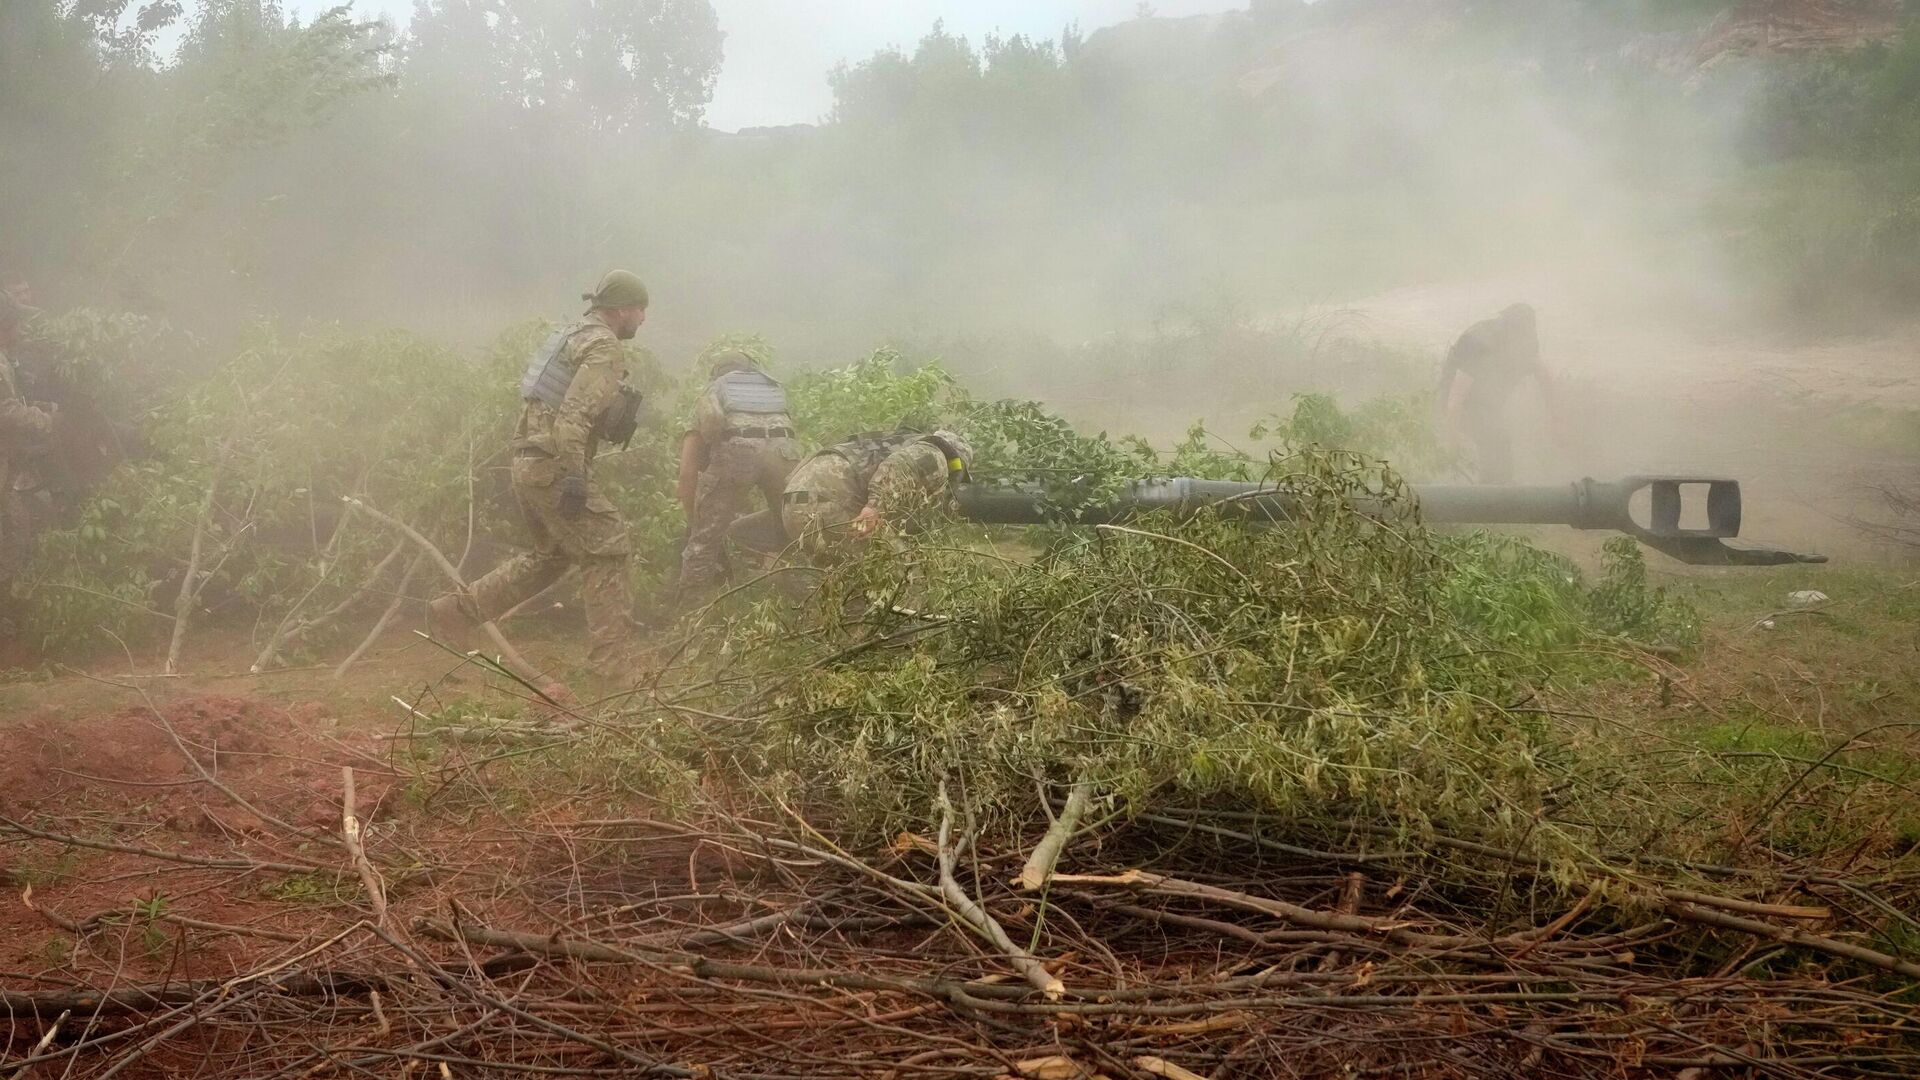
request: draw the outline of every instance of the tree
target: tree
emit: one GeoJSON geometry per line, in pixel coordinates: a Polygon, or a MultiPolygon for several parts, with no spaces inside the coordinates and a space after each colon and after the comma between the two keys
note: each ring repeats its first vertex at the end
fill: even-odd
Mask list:
{"type": "Polygon", "coordinates": [[[540,122],[602,134],[697,127],[710,100],[721,59],[722,32],[709,0],[418,0],[408,70],[426,84],[514,107],[540,122]]]}

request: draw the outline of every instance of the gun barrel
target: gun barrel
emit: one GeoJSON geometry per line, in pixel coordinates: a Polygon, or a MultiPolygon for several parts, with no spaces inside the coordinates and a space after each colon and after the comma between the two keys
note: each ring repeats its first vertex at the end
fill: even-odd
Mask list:
{"type": "MultiPolygon", "coordinates": [[[[957,494],[962,516],[991,524],[1113,524],[1155,512],[1170,512],[1183,518],[1210,507],[1222,515],[1278,523],[1293,517],[1297,501],[1293,492],[1268,484],[1177,477],[1132,482],[1106,503],[1083,506],[1065,514],[1049,504],[1037,491],[1019,487],[967,485],[957,494]]],[[[1597,524],[1593,481],[1576,484],[1517,487],[1450,485],[1415,488],[1412,494],[1423,518],[1429,522],[1452,524],[1529,524],[1607,527],[1597,524]]],[[[1356,508],[1367,513],[1384,513],[1384,501],[1371,498],[1355,499],[1356,508]]],[[[1625,499],[1612,499],[1619,509],[1624,515],[1625,499]]],[[[1603,485],[1600,495],[1613,495],[1603,485]]]]}
{"type": "MultiPolygon", "coordinates": [[[[1621,532],[1685,562],[1724,565],[1769,565],[1786,562],[1824,561],[1824,557],[1767,549],[1732,547],[1723,541],[1739,535],[1742,508],[1739,483],[1728,479],[1679,476],[1635,476],[1616,481],[1581,480],[1569,484],[1529,486],[1437,485],[1413,487],[1412,496],[1424,521],[1441,524],[1548,525],[1621,532]]],[[[1063,512],[1036,490],[1020,487],[965,484],[957,494],[961,516],[986,524],[1113,524],[1160,511],[1187,518],[1207,507],[1220,514],[1259,523],[1282,523],[1294,516],[1298,496],[1284,488],[1269,484],[1178,477],[1132,482],[1111,500],[1063,512]]],[[[1364,496],[1353,499],[1355,510],[1376,515],[1388,509],[1381,499],[1364,496]]]]}

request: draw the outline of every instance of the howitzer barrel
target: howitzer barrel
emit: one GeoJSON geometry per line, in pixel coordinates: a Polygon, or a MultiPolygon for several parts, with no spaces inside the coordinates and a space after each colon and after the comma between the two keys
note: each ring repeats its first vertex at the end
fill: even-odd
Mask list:
{"type": "MultiPolygon", "coordinates": [[[[1725,540],[1739,535],[1742,508],[1739,484],[1732,480],[1673,476],[1639,476],[1608,482],[1585,479],[1566,485],[1524,486],[1446,485],[1416,487],[1410,492],[1422,518],[1434,524],[1551,525],[1621,532],[1687,563],[1730,565],[1760,565],[1825,560],[1823,556],[1727,545],[1725,540]],[[1645,494],[1644,519],[1636,517],[1637,496],[1645,494]]],[[[1112,524],[1160,511],[1188,517],[1204,509],[1258,523],[1283,523],[1295,515],[1296,494],[1275,485],[1179,477],[1132,482],[1110,501],[1062,512],[1036,491],[1017,487],[967,484],[957,493],[961,516],[991,524],[1112,524]]],[[[1381,499],[1363,496],[1352,500],[1357,511],[1378,515],[1389,509],[1381,499]]]]}

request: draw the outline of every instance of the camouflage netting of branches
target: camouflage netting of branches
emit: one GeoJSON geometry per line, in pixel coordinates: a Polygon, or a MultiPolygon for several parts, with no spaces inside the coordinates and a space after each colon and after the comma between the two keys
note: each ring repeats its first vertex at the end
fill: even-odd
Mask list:
{"type": "MultiPolygon", "coordinates": [[[[1423,526],[1396,475],[1352,452],[1304,451],[1274,457],[1268,475],[1301,495],[1297,521],[1257,530],[1211,517],[1183,523],[1166,516],[1047,537],[1040,550],[985,530],[956,525],[901,539],[830,575],[802,606],[773,602],[712,623],[685,665],[700,676],[674,707],[738,718],[732,774],[766,778],[765,795],[814,807],[866,837],[927,827],[943,784],[965,800],[981,829],[1010,840],[1042,812],[1038,799],[1082,786],[1117,811],[1221,801],[1281,817],[1310,832],[1365,822],[1409,834],[1437,827],[1564,858],[1577,854],[1579,841],[1538,821],[1550,796],[1565,802],[1590,781],[1609,777],[1536,711],[1509,711],[1549,682],[1553,652],[1612,634],[1619,591],[1633,591],[1637,633],[1684,627],[1690,614],[1632,577],[1638,557],[1615,553],[1622,565],[1592,593],[1565,562],[1520,545],[1440,538],[1423,526]],[[1385,496],[1389,514],[1365,517],[1349,508],[1349,498],[1385,496]]],[[[664,717],[657,734],[671,743],[678,728],[664,717]]]]}

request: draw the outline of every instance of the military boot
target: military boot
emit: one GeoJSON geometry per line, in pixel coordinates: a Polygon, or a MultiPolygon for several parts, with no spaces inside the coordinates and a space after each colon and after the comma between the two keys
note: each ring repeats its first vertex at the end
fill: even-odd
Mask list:
{"type": "Polygon", "coordinates": [[[471,650],[473,646],[472,638],[479,627],[479,622],[467,612],[461,602],[462,597],[455,593],[449,593],[432,600],[427,607],[426,620],[427,633],[436,640],[463,653],[471,650]]]}

